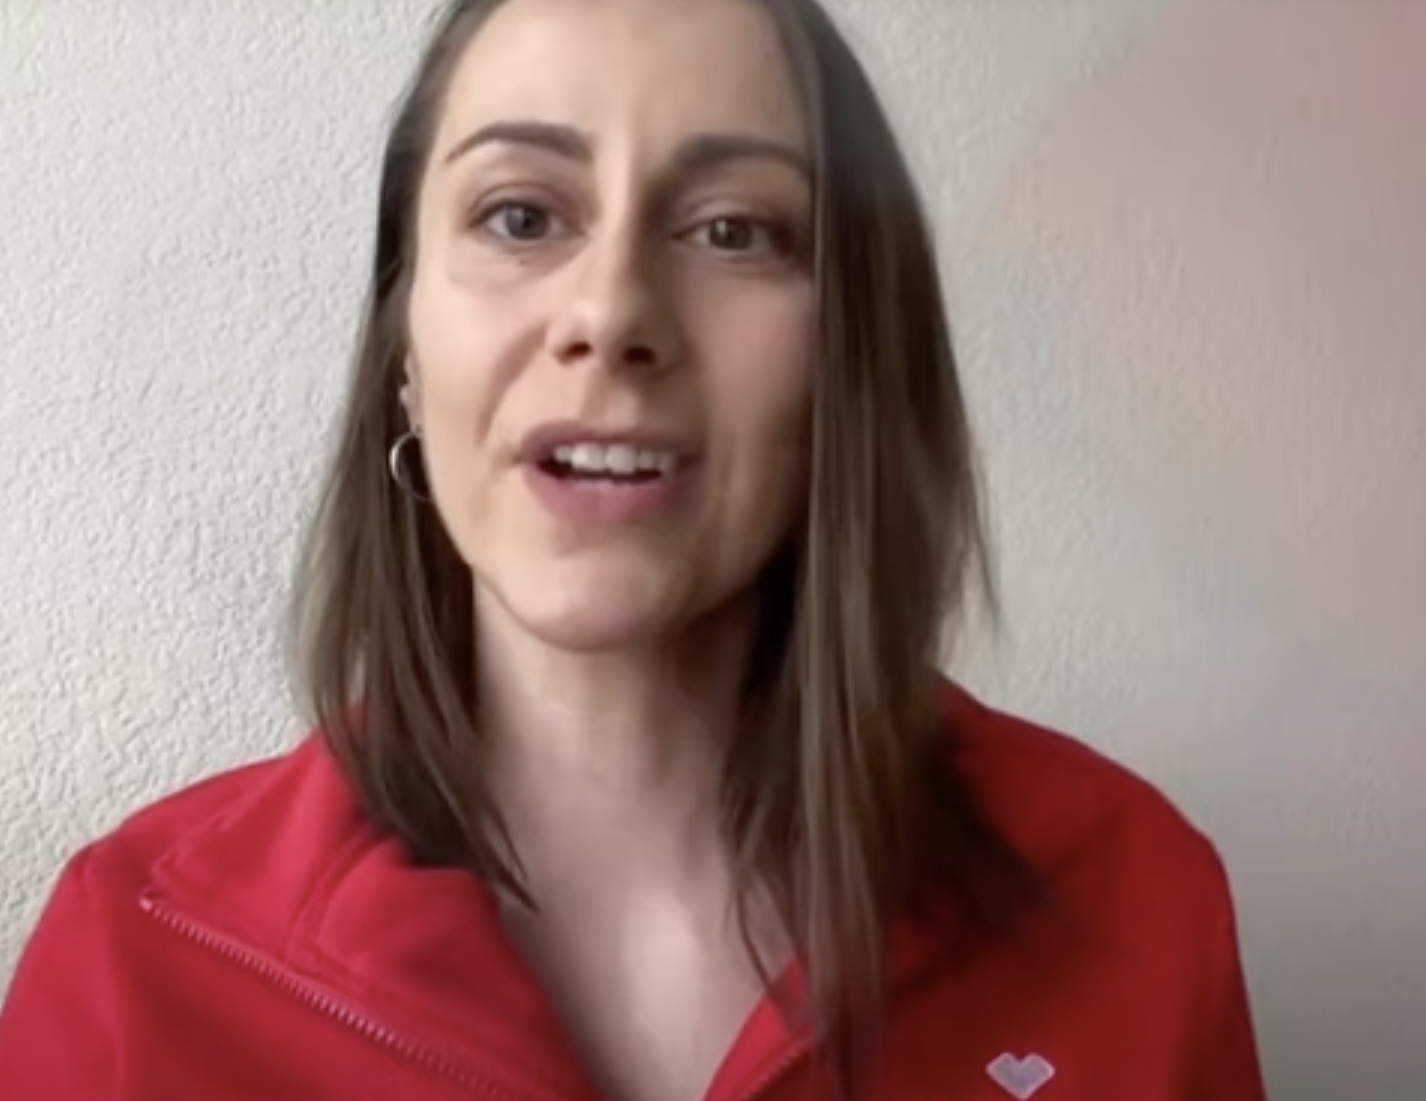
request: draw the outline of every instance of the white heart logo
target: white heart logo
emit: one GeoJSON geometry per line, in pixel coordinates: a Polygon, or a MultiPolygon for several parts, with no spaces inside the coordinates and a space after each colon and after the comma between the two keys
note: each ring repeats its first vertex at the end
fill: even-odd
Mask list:
{"type": "Polygon", "coordinates": [[[999,1056],[987,1066],[987,1072],[992,1079],[1018,1101],[1027,1101],[1055,1076],[1055,1069],[1046,1059],[1033,1053],[1021,1059],[1007,1052],[999,1056]]]}

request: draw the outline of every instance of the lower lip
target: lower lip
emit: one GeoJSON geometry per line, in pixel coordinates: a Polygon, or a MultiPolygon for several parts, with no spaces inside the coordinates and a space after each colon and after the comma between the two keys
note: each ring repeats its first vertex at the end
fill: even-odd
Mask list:
{"type": "Polygon", "coordinates": [[[650,480],[637,482],[620,482],[615,480],[564,478],[552,474],[537,465],[528,464],[524,466],[525,480],[538,500],[553,514],[561,519],[576,523],[593,524],[630,522],[654,518],[673,509],[682,495],[688,481],[688,468],[684,467],[650,480]]]}

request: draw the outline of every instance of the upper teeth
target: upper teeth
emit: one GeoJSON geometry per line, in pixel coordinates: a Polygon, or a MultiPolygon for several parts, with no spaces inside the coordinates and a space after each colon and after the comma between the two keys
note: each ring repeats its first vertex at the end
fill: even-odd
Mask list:
{"type": "Polygon", "coordinates": [[[620,444],[607,446],[589,443],[561,446],[554,449],[555,461],[577,470],[592,472],[607,472],[622,475],[643,471],[650,471],[666,474],[672,471],[676,463],[675,456],[669,453],[642,449],[620,444]]]}

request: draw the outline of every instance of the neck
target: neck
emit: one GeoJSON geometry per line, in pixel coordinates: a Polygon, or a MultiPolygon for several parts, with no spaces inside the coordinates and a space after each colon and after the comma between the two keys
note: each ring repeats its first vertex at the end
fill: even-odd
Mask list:
{"type": "Polygon", "coordinates": [[[701,875],[721,862],[719,791],[724,753],[740,715],[742,674],[753,622],[747,608],[720,613],[675,637],[614,652],[573,653],[545,644],[517,626],[487,593],[478,593],[480,721],[490,746],[489,777],[532,888],[586,876],[607,876],[610,865],[642,869],[649,875],[701,875]]]}

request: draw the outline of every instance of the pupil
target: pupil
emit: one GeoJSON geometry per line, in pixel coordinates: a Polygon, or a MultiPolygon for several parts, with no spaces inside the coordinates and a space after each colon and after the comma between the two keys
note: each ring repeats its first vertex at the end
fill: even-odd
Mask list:
{"type": "Polygon", "coordinates": [[[544,213],[531,207],[515,205],[507,208],[504,217],[507,232],[512,238],[527,239],[538,237],[544,227],[544,213]]]}
{"type": "Polygon", "coordinates": [[[751,243],[751,228],[746,223],[730,219],[719,219],[712,224],[711,231],[714,246],[721,249],[736,250],[747,248],[751,243]]]}

